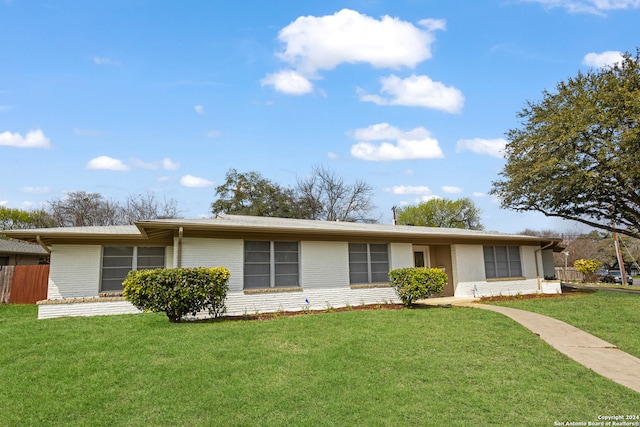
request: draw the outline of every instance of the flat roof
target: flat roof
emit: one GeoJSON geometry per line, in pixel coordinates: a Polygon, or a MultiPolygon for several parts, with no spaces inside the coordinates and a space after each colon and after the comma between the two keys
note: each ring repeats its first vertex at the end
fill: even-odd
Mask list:
{"type": "Polygon", "coordinates": [[[133,225],[113,226],[67,227],[3,231],[7,236],[35,243],[38,239],[47,245],[58,243],[98,243],[128,241],[132,242],[141,241],[170,244],[179,233],[185,237],[255,238],[329,240],[361,240],[372,239],[380,241],[390,241],[440,244],[474,242],[517,242],[521,244],[551,244],[556,247],[562,239],[545,237],[501,233],[491,231],[398,225],[323,221],[235,215],[219,215],[215,218],[201,219],[164,219],[140,221],[133,225]]]}
{"type": "Polygon", "coordinates": [[[0,239],[0,254],[12,254],[35,255],[49,255],[40,245],[18,240],[12,239],[0,239]]]}

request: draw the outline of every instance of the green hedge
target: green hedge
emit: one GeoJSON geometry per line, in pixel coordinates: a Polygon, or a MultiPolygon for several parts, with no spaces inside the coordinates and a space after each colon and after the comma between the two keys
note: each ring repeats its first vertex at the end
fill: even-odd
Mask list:
{"type": "Polygon", "coordinates": [[[418,299],[428,298],[432,294],[442,292],[447,282],[447,276],[445,272],[438,268],[402,268],[389,271],[389,275],[390,281],[402,303],[406,306],[410,306],[418,299]]]}
{"type": "Polygon", "coordinates": [[[214,318],[223,315],[226,309],[225,302],[228,286],[227,282],[230,275],[229,270],[223,267],[213,268],[180,268],[158,269],[131,271],[123,283],[124,290],[123,296],[135,306],[142,310],[156,312],[165,312],[171,322],[180,322],[183,316],[189,314],[196,315],[199,311],[207,309],[214,318]]]}

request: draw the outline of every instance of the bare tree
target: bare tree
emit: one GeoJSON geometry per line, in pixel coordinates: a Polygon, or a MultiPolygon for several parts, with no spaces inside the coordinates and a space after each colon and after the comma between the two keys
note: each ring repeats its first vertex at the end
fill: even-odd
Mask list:
{"type": "Polygon", "coordinates": [[[74,191],[67,194],[61,198],[49,201],[49,208],[51,215],[56,223],[60,226],[64,227],[75,226],[104,226],[122,224],[123,220],[122,210],[118,203],[111,200],[106,200],[100,193],[92,193],[81,191],[74,191]]]}
{"type": "Polygon", "coordinates": [[[151,193],[136,195],[130,195],[125,203],[121,204],[112,200],[107,200],[102,194],[80,191],[67,193],[64,197],[49,201],[49,212],[55,224],[62,227],[77,226],[103,226],[131,224],[139,220],[163,218],[176,218],[178,214],[177,202],[172,199],[161,202],[151,193]]]}
{"type": "Polygon", "coordinates": [[[166,198],[162,201],[158,200],[155,194],[148,192],[143,194],[129,196],[123,206],[123,220],[127,223],[132,224],[137,221],[155,219],[159,219],[178,218],[180,213],[177,207],[177,202],[173,199],[166,200],[166,198]]]}
{"type": "Polygon", "coordinates": [[[369,218],[369,214],[375,207],[372,203],[373,189],[369,184],[361,180],[357,180],[354,184],[348,184],[334,172],[316,165],[313,169],[311,176],[306,179],[298,180],[296,188],[298,195],[298,201],[309,219],[332,221],[365,222],[377,222],[369,218]]]}
{"type": "Polygon", "coordinates": [[[558,237],[562,238],[563,252],[554,252],[554,263],[556,267],[562,267],[566,264],[572,267],[575,261],[581,259],[593,259],[601,261],[599,242],[602,239],[600,233],[595,230],[587,234],[574,230],[569,229],[559,232],[550,229],[542,230],[535,230],[527,228],[519,234],[543,237],[558,237]]]}

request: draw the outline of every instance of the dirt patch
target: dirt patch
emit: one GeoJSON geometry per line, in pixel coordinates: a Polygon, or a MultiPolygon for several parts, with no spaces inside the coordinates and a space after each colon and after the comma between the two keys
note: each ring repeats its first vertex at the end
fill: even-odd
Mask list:
{"type": "Polygon", "coordinates": [[[220,319],[223,320],[257,320],[261,321],[287,317],[293,317],[316,314],[335,312],[375,310],[398,310],[406,308],[401,304],[373,304],[369,305],[350,306],[337,308],[329,308],[321,310],[286,311],[282,311],[266,313],[258,313],[235,316],[225,316],[220,319]]]}
{"type": "Polygon", "coordinates": [[[541,299],[560,298],[582,296],[588,295],[592,292],[566,292],[568,293],[548,294],[528,294],[509,296],[500,296],[482,297],[479,302],[492,302],[522,300],[541,299]]]}

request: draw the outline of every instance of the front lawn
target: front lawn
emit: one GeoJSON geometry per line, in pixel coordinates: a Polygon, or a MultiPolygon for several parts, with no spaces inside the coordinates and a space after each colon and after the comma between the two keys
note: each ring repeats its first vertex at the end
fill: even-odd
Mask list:
{"type": "Polygon", "coordinates": [[[0,425],[60,426],[89,425],[132,426],[367,425],[553,425],[554,421],[597,421],[597,415],[637,413],[638,394],[603,378],[552,349],[533,334],[501,314],[470,308],[445,308],[333,312],[261,321],[227,321],[171,324],[164,314],[125,315],[104,317],[37,320],[34,306],[0,306],[0,425]]]}
{"type": "Polygon", "coordinates": [[[622,350],[640,358],[640,333],[638,333],[638,327],[640,323],[640,293],[629,293],[613,291],[598,291],[591,294],[583,294],[583,296],[543,299],[516,299],[499,303],[501,305],[522,309],[550,316],[563,321],[586,331],[617,346],[622,350]]]}

